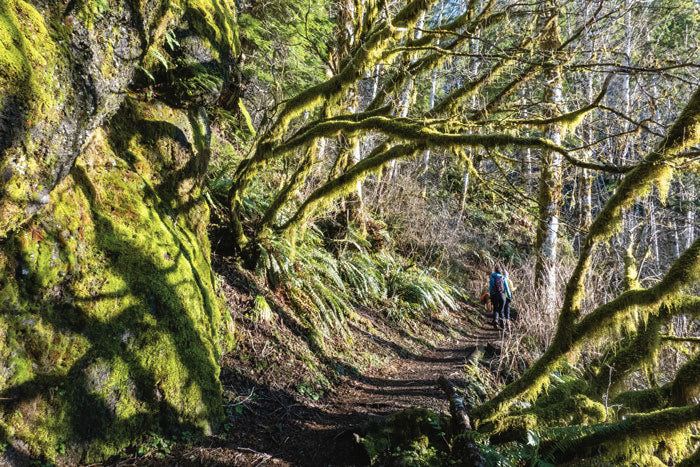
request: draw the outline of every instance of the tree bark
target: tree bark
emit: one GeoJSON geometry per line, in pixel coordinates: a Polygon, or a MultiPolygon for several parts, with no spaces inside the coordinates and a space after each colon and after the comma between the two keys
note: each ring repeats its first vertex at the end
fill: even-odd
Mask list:
{"type": "MultiPolygon", "coordinates": [[[[472,430],[470,420],[463,399],[457,395],[451,382],[442,375],[437,382],[438,385],[448,397],[450,402],[450,414],[452,418],[453,429],[455,430],[455,436],[466,432],[472,430]]],[[[479,467],[486,466],[485,460],[481,454],[476,444],[471,441],[465,439],[462,443],[465,456],[462,460],[466,466],[479,467]]]]}
{"type": "MultiPolygon", "coordinates": [[[[555,302],[556,282],[557,246],[559,227],[559,219],[561,204],[562,178],[562,155],[549,150],[542,150],[542,168],[539,184],[539,216],[536,243],[537,252],[535,286],[544,292],[544,306],[550,308],[555,302]]],[[[554,61],[558,60],[554,55],[561,44],[558,21],[559,9],[557,0],[549,0],[543,5],[541,15],[541,25],[543,35],[542,50],[545,54],[551,54],[554,61]]],[[[550,116],[556,115],[558,106],[562,104],[562,80],[559,67],[555,67],[545,75],[549,87],[545,90],[544,101],[549,105],[546,113],[550,116]]],[[[561,125],[556,123],[548,126],[545,136],[557,144],[561,143],[561,125]]]]}

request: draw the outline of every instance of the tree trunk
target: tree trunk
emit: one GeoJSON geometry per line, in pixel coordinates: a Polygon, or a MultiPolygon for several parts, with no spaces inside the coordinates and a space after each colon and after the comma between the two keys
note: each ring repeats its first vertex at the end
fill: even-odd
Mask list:
{"type": "Polygon", "coordinates": [[[660,267],[660,256],[659,251],[658,230],[656,216],[655,202],[654,197],[652,192],[649,197],[649,216],[650,234],[654,258],[655,264],[658,270],[660,267]]]}
{"type": "MultiPolygon", "coordinates": [[[[545,291],[545,306],[551,307],[555,302],[557,247],[561,201],[562,179],[562,158],[561,154],[548,150],[542,150],[542,170],[540,175],[538,200],[539,204],[539,214],[536,243],[537,256],[536,265],[536,288],[545,291]]],[[[556,0],[546,1],[541,14],[543,33],[542,51],[553,55],[561,44],[558,21],[559,8],[556,0]]],[[[544,100],[548,105],[547,113],[554,116],[557,112],[557,108],[562,102],[562,80],[558,66],[546,75],[549,87],[545,91],[544,100]]],[[[557,144],[561,144],[561,125],[556,123],[548,126],[545,136],[557,144]]]]}
{"type": "MultiPolygon", "coordinates": [[[[453,385],[445,377],[441,376],[437,382],[438,386],[445,392],[450,401],[450,414],[452,418],[453,428],[456,436],[472,429],[469,417],[463,399],[457,395],[453,385]]],[[[485,460],[474,442],[463,439],[460,446],[455,446],[452,448],[461,450],[463,465],[475,467],[481,467],[486,465],[485,460]]]]}
{"type": "Polygon", "coordinates": [[[691,182],[687,197],[686,227],[685,248],[690,248],[695,238],[695,206],[694,204],[696,200],[695,187],[691,182]]]}

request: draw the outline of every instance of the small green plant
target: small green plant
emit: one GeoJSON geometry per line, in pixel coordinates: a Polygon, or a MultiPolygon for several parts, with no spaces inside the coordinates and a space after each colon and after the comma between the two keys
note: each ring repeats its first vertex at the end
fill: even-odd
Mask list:
{"type": "Polygon", "coordinates": [[[165,36],[166,42],[171,51],[174,51],[176,47],[180,47],[180,44],[176,39],[174,34],[172,30],[168,30],[165,34],[165,36]]]}
{"type": "Polygon", "coordinates": [[[269,305],[264,297],[260,295],[257,295],[254,300],[254,305],[250,313],[250,317],[253,322],[264,322],[269,323],[272,319],[273,316],[272,311],[269,305]]]}
{"type": "Polygon", "coordinates": [[[181,441],[187,444],[193,444],[197,442],[200,438],[201,437],[196,434],[186,430],[181,433],[180,432],[180,437],[181,441]]]}
{"type": "Polygon", "coordinates": [[[296,386],[297,391],[301,394],[309,397],[315,401],[319,400],[323,395],[323,391],[317,391],[308,383],[303,382],[296,386]]]}
{"type": "Polygon", "coordinates": [[[172,442],[166,439],[156,432],[151,431],[149,434],[150,438],[138,448],[138,455],[144,457],[153,456],[159,459],[163,459],[167,455],[171,454],[172,442]]]}

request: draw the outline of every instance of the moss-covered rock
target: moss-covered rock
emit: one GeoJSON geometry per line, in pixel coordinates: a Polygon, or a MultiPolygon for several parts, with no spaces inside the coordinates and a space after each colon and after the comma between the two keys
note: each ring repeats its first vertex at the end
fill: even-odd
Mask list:
{"type": "Polygon", "coordinates": [[[205,104],[216,101],[225,90],[235,87],[234,67],[238,49],[235,12],[232,0],[48,1],[0,1],[0,333],[0,436],[28,455],[53,459],[67,447],[68,460],[103,459],[137,440],[146,430],[210,433],[222,417],[218,359],[232,342],[232,325],[221,303],[209,261],[210,249],[207,233],[209,210],[200,192],[209,160],[211,135],[205,104]],[[159,73],[165,45],[176,31],[190,39],[175,43],[189,65],[200,64],[223,85],[208,92],[206,100],[165,99],[169,82],[177,77],[159,73]],[[157,92],[143,92],[137,70],[158,81],[149,84],[157,92]]]}
{"type": "Polygon", "coordinates": [[[229,325],[217,296],[209,261],[209,245],[206,234],[208,211],[197,182],[208,156],[197,149],[198,117],[163,105],[128,100],[106,129],[99,129],[69,175],[51,194],[47,209],[26,228],[13,233],[2,246],[0,257],[1,277],[0,290],[2,341],[0,356],[2,403],[0,423],[9,437],[23,440],[34,453],[52,457],[60,444],[73,445],[77,455],[99,458],[125,446],[146,429],[176,430],[181,427],[206,433],[222,418],[218,357],[230,339],[229,325]]]}
{"type": "MultiPolygon", "coordinates": [[[[198,44],[187,66],[203,65],[220,85],[213,91],[220,92],[232,82],[235,59],[239,51],[235,11],[232,0],[143,0],[59,1],[27,2],[23,0],[5,0],[0,3],[0,238],[4,238],[9,230],[22,223],[48,203],[50,192],[67,176],[77,157],[97,128],[119,108],[125,96],[124,90],[134,81],[136,73],[153,76],[150,71],[163,57],[162,48],[176,28],[188,43],[198,44]]],[[[195,47],[183,47],[182,56],[194,51],[195,47]]]]}

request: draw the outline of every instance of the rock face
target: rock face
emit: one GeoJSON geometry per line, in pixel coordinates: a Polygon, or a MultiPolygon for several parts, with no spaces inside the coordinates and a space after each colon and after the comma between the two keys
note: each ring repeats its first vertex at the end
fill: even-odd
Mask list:
{"type": "Polygon", "coordinates": [[[209,433],[223,416],[217,359],[231,341],[230,322],[220,302],[209,261],[208,208],[201,196],[201,185],[209,158],[210,134],[206,106],[235,95],[237,42],[234,0],[40,1],[5,0],[0,2],[0,442],[7,439],[16,453],[51,458],[65,454],[70,461],[105,458],[151,430],[209,433]]]}
{"type": "MultiPolygon", "coordinates": [[[[66,177],[76,158],[94,130],[118,109],[125,96],[125,91],[139,69],[153,81],[162,67],[170,69],[168,62],[190,79],[199,71],[199,81],[189,83],[184,79],[180,80],[191,95],[198,87],[206,88],[209,96],[226,87],[234,76],[237,41],[233,0],[153,0],[41,1],[5,0],[0,5],[0,201],[0,238],[46,204],[51,190],[66,177]],[[179,57],[172,61],[167,53],[179,57]]],[[[179,106],[188,96],[184,92],[177,96],[179,106]]]]}

